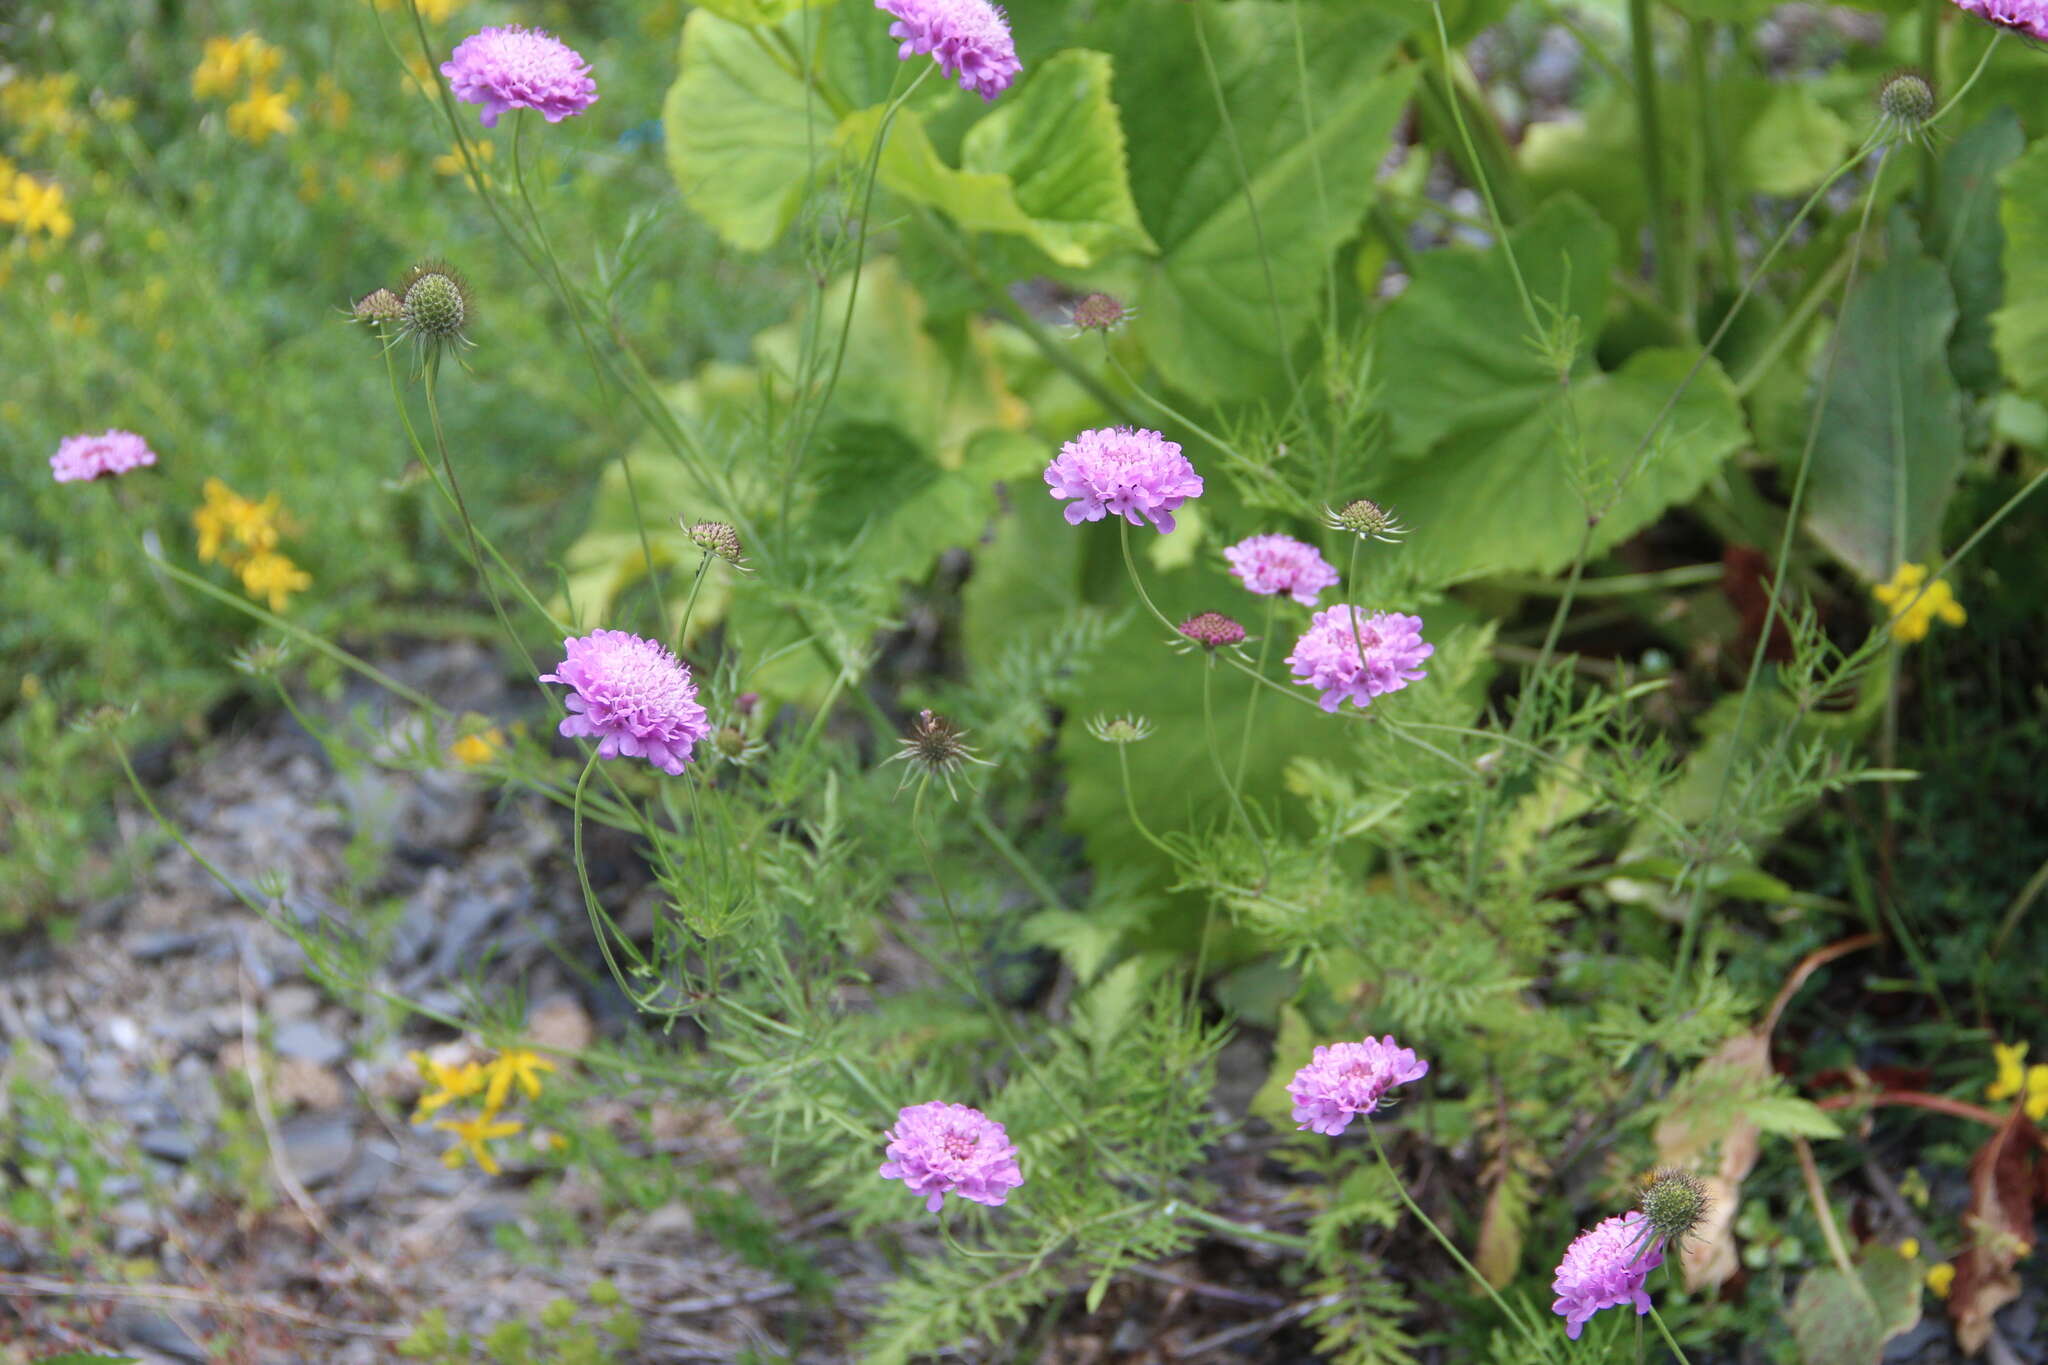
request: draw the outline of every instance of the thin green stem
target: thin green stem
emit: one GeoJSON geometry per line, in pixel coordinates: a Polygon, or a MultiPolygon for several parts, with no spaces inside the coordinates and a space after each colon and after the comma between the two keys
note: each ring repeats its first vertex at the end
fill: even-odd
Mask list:
{"type": "Polygon", "coordinates": [[[1128,521],[1119,515],[1118,524],[1123,558],[1132,581],[1141,599],[1150,613],[1167,629],[1170,635],[1178,636],[1178,627],[1157,608],[1146,589],[1136,567],[1130,544],[1128,521]]]}
{"type": "Polygon", "coordinates": [[[1139,834],[1171,862],[1177,864],[1180,856],[1152,832],[1136,811],[1129,771],[1126,744],[1118,743],[1116,747],[1118,755],[1121,789],[1128,817],[1139,834]]]}
{"type": "MultiPolygon", "coordinates": [[[[1258,705],[1262,693],[1255,687],[1248,695],[1237,763],[1236,780],[1241,786],[1247,765],[1258,705]]],[[[1261,632],[1259,653],[1255,669],[1256,676],[1263,678],[1274,631],[1278,601],[1277,594],[1268,597],[1261,632]]]]}
{"type": "Polygon", "coordinates": [[[1732,282],[1740,273],[1740,260],[1735,233],[1733,203],[1728,180],[1728,161],[1719,105],[1709,67],[1718,27],[1712,20],[1696,19],[1691,21],[1689,55],[1694,89],[1700,102],[1700,157],[1713,234],[1724,277],[1732,282]]]}
{"type": "Polygon", "coordinates": [[[1653,1305],[1650,1309],[1649,1315],[1666,1344],[1681,1365],[1689,1365],[1689,1361],[1666,1325],[1661,1315],[1653,1305]]]}
{"type": "MultiPolygon", "coordinates": [[[[1581,598],[1619,597],[1668,591],[1677,588],[1700,586],[1721,581],[1725,571],[1719,564],[1698,564],[1642,573],[1615,575],[1579,581],[1574,592],[1581,598]]],[[[1553,579],[1530,576],[1505,575],[1485,580],[1487,585],[1530,596],[1549,597],[1562,595],[1565,587],[1553,579]]]]}
{"type": "Polygon", "coordinates": [[[1280,297],[1264,232],[1261,215],[1249,168],[1210,44],[1204,14],[1209,0],[1196,0],[1191,10],[1194,33],[1212,96],[1240,184],[1257,254],[1262,268],[1275,332],[1275,345],[1291,390],[1297,388],[1299,383],[1291,352],[1291,340],[1281,307],[1280,297]]]}
{"type": "Polygon", "coordinates": [[[1523,1321],[1501,1297],[1492,1284],[1469,1261],[1448,1237],[1411,1197],[1399,1173],[1392,1165],[1377,1134],[1376,1127],[1368,1115],[1362,1121],[1376,1156],[1388,1175],[1402,1203],[1430,1232],[1450,1256],[1485,1293],[1509,1322],[1519,1324],[1523,1321]]]}
{"type": "MultiPolygon", "coordinates": [[[[1633,84],[1653,255],[1653,274],[1661,300],[1675,309],[1679,299],[1673,236],[1669,218],[1671,209],[1664,163],[1651,0],[1628,0],[1633,84]]],[[[1701,90],[1701,98],[1710,98],[1711,91],[1701,90]]]]}
{"type": "Polygon", "coordinates": [[[968,807],[969,821],[988,843],[1019,875],[1049,909],[1065,912],[1070,908],[1054,887],[991,820],[979,803],[968,807]]]}
{"type": "Polygon", "coordinates": [[[1437,34],[1448,102],[1455,126],[1474,171],[1474,179],[1487,207],[1489,219],[1514,281],[1531,337],[1541,337],[1545,331],[1536,303],[1523,275],[1492,185],[1463,113],[1451,65],[1452,52],[1439,0],[1430,0],[1437,34]]]}
{"type": "Polygon", "coordinates": [[[703,553],[701,561],[693,577],[690,592],[674,635],[675,647],[678,653],[683,650],[700,592],[713,558],[709,551],[703,553]]]}

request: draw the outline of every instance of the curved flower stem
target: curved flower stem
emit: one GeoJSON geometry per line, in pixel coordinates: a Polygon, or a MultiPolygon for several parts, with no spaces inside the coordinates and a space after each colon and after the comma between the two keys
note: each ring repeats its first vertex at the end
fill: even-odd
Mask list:
{"type": "Polygon", "coordinates": [[[525,658],[532,672],[537,675],[541,670],[527,649],[505,610],[502,599],[483,556],[473,522],[466,505],[447,444],[438,406],[436,384],[440,356],[437,350],[428,359],[423,371],[423,384],[432,432],[459,518],[465,531],[470,558],[500,624],[512,644],[525,658]]]}
{"type": "Polygon", "coordinates": [[[1157,608],[1143,584],[1136,567],[1129,541],[1129,521],[1118,515],[1118,522],[1123,558],[1132,581],[1142,601],[1154,617],[1172,634],[1178,635],[1178,627],[1157,608]]]}
{"type": "Polygon", "coordinates": [[[1649,1311],[1649,1315],[1666,1344],[1681,1365],[1689,1365],[1688,1359],[1673,1337],[1657,1309],[1653,1305],[1649,1311]]]}
{"type": "Polygon", "coordinates": [[[970,823],[1036,893],[1049,909],[1066,912],[1070,908],[1049,881],[1029,861],[1016,846],[990,819],[978,802],[967,809],[970,823]]]}
{"type": "MultiPolygon", "coordinates": [[[[1253,688],[1247,698],[1245,719],[1241,738],[1235,779],[1242,785],[1247,764],[1256,713],[1261,694],[1257,688],[1253,688]]],[[[1254,675],[1263,679],[1276,617],[1278,596],[1268,596],[1261,634],[1260,649],[1254,675]]]]}
{"type": "Polygon", "coordinates": [[[1242,799],[1238,784],[1231,776],[1223,760],[1217,740],[1213,714],[1213,677],[1215,670],[1213,654],[1204,664],[1202,693],[1205,740],[1214,767],[1239,819],[1244,825],[1247,834],[1259,848],[1266,879],[1270,878],[1271,866],[1260,831],[1254,824],[1242,799]]]}
{"type": "Polygon", "coordinates": [[[1122,791],[1128,816],[1136,829],[1144,839],[1168,858],[1174,864],[1178,865],[1179,857],[1174,850],[1152,833],[1138,814],[1133,799],[1126,750],[1128,745],[1117,744],[1122,791]]]}
{"type": "Polygon", "coordinates": [[[1368,1117],[1364,1120],[1367,1134],[1376,1156],[1387,1172],[1403,1204],[1432,1234],[1452,1258],[1484,1291],[1508,1321],[1519,1326],[1527,1325],[1503,1299],[1491,1284],[1468,1260],[1410,1196],[1399,1174],[1392,1165],[1377,1135],[1376,1129],[1368,1117]]]}
{"type": "Polygon", "coordinates": [[[1343,585],[1345,608],[1359,662],[1361,673],[1366,669],[1366,658],[1359,621],[1359,609],[1351,592],[1354,586],[1358,554],[1363,537],[1354,536],[1348,558],[1347,569],[1343,585]]]}
{"type": "Polygon", "coordinates": [[[1195,433],[1219,451],[1242,463],[1251,463],[1230,442],[1185,414],[1145,387],[1123,364],[1104,338],[1104,351],[1111,367],[1137,395],[1156,408],[1168,418],[1195,433]]]}
{"type": "Polygon", "coordinates": [[[676,627],[675,648],[679,655],[682,651],[703,582],[708,572],[713,557],[708,551],[703,553],[701,562],[693,578],[691,588],[683,613],[676,627]]]}

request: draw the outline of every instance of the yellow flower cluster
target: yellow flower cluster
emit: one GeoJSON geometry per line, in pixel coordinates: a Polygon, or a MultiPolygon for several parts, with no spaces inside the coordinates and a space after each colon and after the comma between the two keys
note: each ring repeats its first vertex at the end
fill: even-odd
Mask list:
{"type": "Polygon", "coordinates": [[[1946,578],[1929,582],[1926,566],[1903,562],[1888,583],[1873,586],[1872,593],[1876,600],[1891,611],[1890,628],[1892,638],[1899,643],[1915,643],[1924,639],[1936,618],[1952,626],[1962,626],[1966,620],[1966,612],[1956,600],[1946,578]]]}
{"type": "Polygon", "coordinates": [[[297,119],[289,105],[298,88],[295,81],[278,87],[272,83],[282,64],[282,52],[250,31],[233,38],[215,37],[206,40],[201,59],[191,76],[194,97],[224,99],[241,92],[242,98],[228,105],[226,122],[232,135],[259,146],[273,136],[290,134],[297,128],[297,119]]]}
{"type": "Polygon", "coordinates": [[[501,727],[493,726],[466,734],[454,741],[447,749],[448,755],[464,766],[476,766],[491,762],[504,752],[507,746],[506,735],[501,727]]]}
{"type": "Polygon", "coordinates": [[[1986,1088],[1985,1095],[1988,1100],[1999,1101],[2021,1098],[2025,1114],[2032,1121],[2039,1122],[2048,1117],[2048,1064],[2024,1065],[2029,1045],[2023,1041],[2015,1044],[1993,1043],[1993,1053],[1997,1071],[1996,1079],[1986,1088]]]}
{"type": "Polygon", "coordinates": [[[41,232],[56,240],[70,236],[75,227],[61,187],[53,183],[45,183],[20,173],[14,164],[5,157],[0,157],[0,223],[11,225],[24,238],[41,232]]]}
{"type": "Polygon", "coordinates": [[[249,596],[267,600],[272,611],[283,612],[291,595],[311,587],[312,578],[277,548],[287,517],[275,492],[259,502],[243,497],[216,478],[208,478],[203,488],[205,502],[192,515],[198,538],[198,556],[202,562],[220,562],[237,574],[249,596]]]}
{"type": "MultiPolygon", "coordinates": [[[[421,17],[429,23],[443,23],[465,4],[468,0],[415,0],[421,17]]],[[[376,8],[382,12],[405,8],[406,0],[376,0],[376,8]]]]}
{"type": "Polygon", "coordinates": [[[75,73],[34,76],[18,76],[0,85],[0,125],[7,127],[10,143],[23,153],[32,153],[48,142],[69,143],[81,138],[88,122],[72,100],[79,80],[75,73]]]}
{"type": "Polygon", "coordinates": [[[432,1126],[455,1136],[457,1142],[443,1154],[443,1163],[453,1170],[472,1160],[487,1174],[497,1175],[502,1169],[488,1145],[491,1141],[520,1133],[524,1122],[500,1117],[515,1085],[529,1099],[537,1099],[542,1092],[541,1072],[556,1070],[552,1062],[529,1050],[517,1047],[502,1050],[490,1063],[467,1061],[458,1066],[443,1063],[417,1051],[408,1054],[428,1089],[417,1102],[411,1122],[419,1124],[444,1107],[481,1096],[480,1106],[472,1118],[438,1118],[432,1126]]]}

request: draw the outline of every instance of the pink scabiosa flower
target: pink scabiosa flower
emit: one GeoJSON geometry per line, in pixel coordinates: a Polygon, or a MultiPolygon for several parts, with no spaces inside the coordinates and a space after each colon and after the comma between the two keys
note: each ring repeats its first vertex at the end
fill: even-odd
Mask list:
{"type": "Polygon", "coordinates": [[[1576,1340],[1591,1317],[1600,1310],[1633,1303],[1639,1316],[1650,1312],[1651,1302],[1643,1287],[1647,1274],[1663,1263],[1663,1247],[1647,1217],[1640,1212],[1635,1211],[1607,1219],[1573,1239],[1555,1273],[1553,1311],[1567,1319],[1568,1338],[1576,1340]]]}
{"type": "Polygon", "coordinates": [[[140,435],[120,429],[110,429],[98,435],[77,435],[64,438],[49,462],[55,482],[90,481],[119,475],[137,468],[155,465],[157,457],[140,435]]]}
{"type": "Polygon", "coordinates": [[[1199,613],[1184,620],[1176,629],[1183,639],[1212,653],[1219,648],[1235,646],[1243,643],[1247,637],[1243,625],[1230,617],[1213,611],[1199,613]]]}
{"type": "Polygon", "coordinates": [[[1005,1127],[975,1108],[955,1103],[934,1101],[900,1109],[896,1125],[887,1134],[886,1160],[879,1172],[884,1179],[901,1179],[912,1192],[926,1197],[927,1211],[939,1212],[947,1192],[989,1206],[1002,1206],[1009,1191],[1024,1181],[1005,1127]]]}
{"type": "Polygon", "coordinates": [[[565,639],[566,659],[539,681],[565,684],[575,691],[564,700],[570,713],[559,724],[559,733],[567,737],[597,738],[599,756],[608,759],[622,756],[642,758],[671,775],[679,775],[691,761],[694,744],[710,735],[711,727],[687,667],[659,643],[622,631],[598,629],[585,636],[565,639]]]}
{"type": "Polygon", "coordinates": [[[1251,593],[1262,595],[1286,594],[1302,605],[1313,606],[1321,591],[1340,582],[1340,575],[1312,546],[1283,534],[1252,535],[1223,551],[1233,573],[1251,593]]]}
{"type": "Polygon", "coordinates": [[[1069,524],[1101,520],[1106,513],[1123,516],[1131,525],[1142,526],[1148,517],[1162,534],[1175,530],[1174,509],[1203,492],[1204,482],[1181,452],[1181,446],[1153,430],[1120,427],[1086,430],[1067,442],[1043,473],[1054,499],[1074,499],[1064,510],[1069,524]]]}
{"type": "Polygon", "coordinates": [[[876,7],[889,13],[897,20],[889,27],[890,36],[901,40],[898,59],[907,60],[917,53],[929,53],[942,71],[956,78],[960,87],[990,100],[1010,86],[1021,69],[1007,19],[1000,8],[983,0],[876,0],[876,7]]]}
{"type": "Polygon", "coordinates": [[[1301,636],[1287,661],[1301,684],[1321,689],[1320,706],[1333,714],[1345,699],[1363,709],[1375,695],[1396,691],[1427,675],[1420,665],[1435,649],[1420,638],[1421,617],[1384,612],[1367,615],[1359,608],[1340,604],[1314,614],[1309,630],[1301,636]]]}
{"type": "Polygon", "coordinates": [[[551,124],[582,112],[598,99],[589,66],[576,51],[547,33],[516,24],[504,27],[488,26],[463,40],[439,69],[448,78],[456,99],[482,105],[481,124],[493,128],[501,114],[518,108],[534,109],[551,124]]]}
{"type": "Polygon", "coordinates": [[[2043,0],[1955,0],[1959,8],[2035,41],[2048,41],[2048,3],[2043,0]]]}
{"type": "Polygon", "coordinates": [[[1340,1135],[1355,1116],[1372,1114],[1389,1088],[1422,1078],[1430,1068],[1411,1049],[1401,1048],[1390,1035],[1383,1038],[1316,1046],[1311,1061],[1296,1072],[1288,1087],[1298,1128],[1330,1136],[1340,1135]]]}

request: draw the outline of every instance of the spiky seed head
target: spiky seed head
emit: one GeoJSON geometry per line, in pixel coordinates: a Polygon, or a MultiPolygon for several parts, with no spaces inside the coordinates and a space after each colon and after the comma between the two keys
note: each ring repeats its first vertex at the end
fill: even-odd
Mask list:
{"type": "Polygon", "coordinates": [[[289,660],[289,650],[282,641],[270,640],[240,649],[231,659],[231,666],[239,672],[252,677],[263,678],[275,676],[289,660]]]}
{"type": "Polygon", "coordinates": [[[1178,628],[1179,635],[1211,652],[1219,648],[1241,644],[1246,638],[1246,630],[1238,621],[1214,611],[1197,614],[1186,619],[1178,628]]]}
{"type": "Polygon", "coordinates": [[[408,272],[400,288],[402,326],[407,332],[429,345],[460,340],[471,315],[468,289],[459,274],[442,262],[417,264],[408,272]]]}
{"type": "Polygon", "coordinates": [[[1689,1172],[1673,1169],[1656,1171],[1642,1186],[1639,1192],[1638,1206],[1657,1237],[1675,1252],[1682,1249],[1686,1241],[1703,1223],[1711,1206],[1711,1199],[1702,1180],[1689,1172]]]}
{"type": "Polygon", "coordinates": [[[719,558],[736,567],[742,567],[742,545],[736,530],[726,523],[711,520],[685,524],[685,532],[692,543],[705,552],[719,558]]]}
{"type": "Polygon", "coordinates": [[[355,320],[372,324],[390,322],[400,319],[403,313],[403,301],[389,289],[380,287],[365,295],[353,305],[352,314],[355,320]]]}
{"type": "Polygon", "coordinates": [[[1326,525],[1358,536],[1393,543],[1408,533],[1392,512],[1369,499],[1356,499],[1338,508],[1326,510],[1326,525]]]}
{"type": "Polygon", "coordinates": [[[1077,332],[1095,331],[1106,335],[1119,329],[1135,312],[1113,296],[1105,293],[1095,292],[1084,296],[1074,303],[1070,310],[1070,323],[1077,332]]]}
{"type": "Polygon", "coordinates": [[[1888,77],[1879,89],[1878,102],[1882,120],[1888,135],[1909,140],[1918,137],[1937,110],[1936,97],[1929,80],[1913,70],[1899,70],[1888,77]]]}
{"type": "Polygon", "coordinates": [[[1125,745],[1143,741],[1153,732],[1153,724],[1147,717],[1133,715],[1110,716],[1102,713],[1086,722],[1089,733],[1100,742],[1125,745]]]}
{"type": "Polygon", "coordinates": [[[899,739],[899,752],[887,761],[904,761],[908,768],[902,785],[907,785],[912,777],[938,778],[946,784],[949,795],[954,794],[953,779],[969,763],[993,767],[989,761],[981,758],[964,741],[964,732],[950,721],[925,708],[915,718],[906,734],[899,739]]]}

